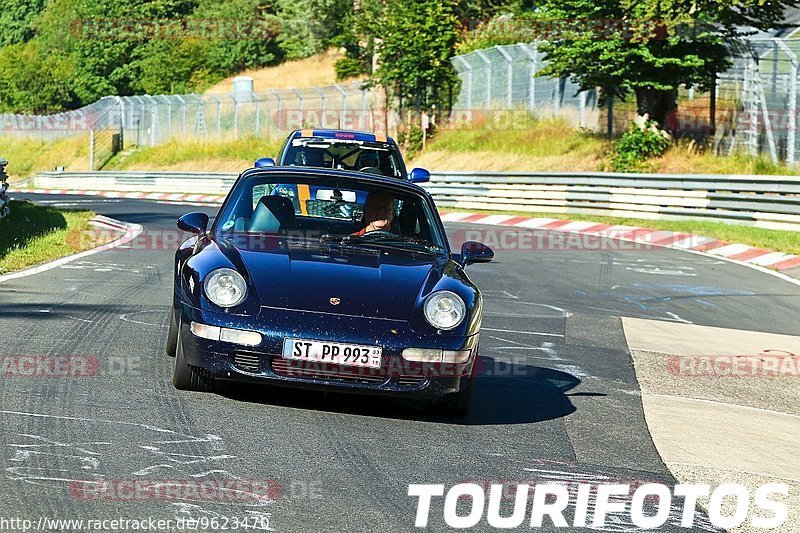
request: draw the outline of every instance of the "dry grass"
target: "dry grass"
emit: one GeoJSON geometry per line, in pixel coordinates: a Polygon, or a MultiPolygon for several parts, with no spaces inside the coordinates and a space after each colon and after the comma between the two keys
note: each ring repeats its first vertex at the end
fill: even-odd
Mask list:
{"type": "Polygon", "coordinates": [[[10,161],[7,170],[12,182],[27,177],[36,172],[54,170],[56,166],[62,166],[67,170],[89,170],[89,135],[78,135],[53,141],[47,141],[10,137],[3,137],[0,141],[0,155],[10,161]]]}
{"type": "MultiPolygon", "coordinates": [[[[343,57],[343,53],[337,49],[331,49],[324,53],[300,60],[290,61],[276,66],[244,71],[236,75],[251,76],[254,80],[254,90],[259,91],[273,89],[300,88],[332,85],[337,82],[334,67],[335,60],[343,57]]],[[[233,77],[229,77],[208,89],[205,94],[225,94],[233,91],[233,77]]]]}
{"type": "Polygon", "coordinates": [[[781,164],[775,164],[765,156],[755,157],[738,153],[731,156],[718,156],[707,150],[700,149],[691,142],[682,141],[671,147],[664,155],[649,162],[648,169],[653,172],[670,173],[711,174],[746,174],[793,175],[800,174],[800,168],[794,168],[781,164]]]}
{"type": "Polygon", "coordinates": [[[515,119],[514,128],[499,128],[485,127],[481,128],[443,131],[428,147],[413,160],[410,166],[419,166],[433,170],[512,171],[596,171],[602,164],[609,143],[597,135],[572,129],[563,120],[538,120],[526,119],[524,124],[515,119]]]}
{"type": "MultiPolygon", "coordinates": [[[[606,155],[612,146],[602,135],[576,130],[560,119],[535,120],[514,114],[503,124],[475,124],[472,129],[445,130],[423,151],[416,156],[409,166],[418,166],[436,171],[607,171],[611,167],[606,155]]],[[[662,156],[648,161],[642,170],[646,172],[690,174],[774,174],[793,175],[800,174],[800,169],[772,163],[766,156],[754,157],[747,155],[720,156],[689,141],[679,141],[662,156]]]]}
{"type": "Polygon", "coordinates": [[[262,157],[275,157],[283,140],[258,137],[246,137],[236,140],[212,142],[190,141],[174,141],[152,147],[142,147],[130,154],[116,156],[106,165],[105,170],[142,170],[239,172],[252,167],[255,160],[262,157]]]}

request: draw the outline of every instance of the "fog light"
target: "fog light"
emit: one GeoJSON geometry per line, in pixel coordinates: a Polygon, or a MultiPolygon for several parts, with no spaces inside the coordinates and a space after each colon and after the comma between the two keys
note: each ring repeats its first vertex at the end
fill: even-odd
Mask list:
{"type": "Polygon", "coordinates": [[[256,331],[239,330],[206,325],[201,323],[191,322],[190,329],[195,336],[211,340],[227,342],[248,346],[255,346],[261,343],[262,339],[262,335],[256,331]]]}

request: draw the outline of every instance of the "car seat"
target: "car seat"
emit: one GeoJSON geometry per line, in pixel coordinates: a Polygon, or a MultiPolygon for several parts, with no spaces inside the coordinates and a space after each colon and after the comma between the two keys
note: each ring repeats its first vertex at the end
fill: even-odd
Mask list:
{"type": "Polygon", "coordinates": [[[249,232],[279,233],[280,231],[293,228],[296,220],[294,207],[290,199],[282,196],[264,196],[260,200],[254,212],[249,232]]]}
{"type": "Polygon", "coordinates": [[[324,157],[324,150],[317,148],[304,148],[298,153],[297,164],[301,166],[320,167],[327,167],[324,157]]]}

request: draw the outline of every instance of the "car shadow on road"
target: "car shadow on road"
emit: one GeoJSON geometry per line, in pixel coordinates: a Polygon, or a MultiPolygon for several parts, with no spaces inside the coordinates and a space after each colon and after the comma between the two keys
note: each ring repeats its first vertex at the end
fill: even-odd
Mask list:
{"type": "Polygon", "coordinates": [[[581,383],[580,379],[571,374],[554,369],[524,364],[501,363],[489,357],[481,357],[470,410],[465,417],[456,417],[436,405],[420,402],[380,397],[368,397],[369,401],[353,401],[361,396],[274,387],[235,384],[226,387],[220,394],[233,400],[293,408],[365,416],[416,420],[437,423],[467,425],[497,425],[533,423],[556,419],[569,415],[576,410],[566,393],[581,383]]]}

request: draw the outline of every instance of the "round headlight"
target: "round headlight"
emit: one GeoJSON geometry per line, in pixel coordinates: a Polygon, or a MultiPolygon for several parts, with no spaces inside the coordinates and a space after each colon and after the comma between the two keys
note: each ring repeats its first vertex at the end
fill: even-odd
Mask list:
{"type": "Polygon", "coordinates": [[[241,303],[246,297],[247,292],[245,280],[239,273],[231,269],[225,268],[214,270],[206,279],[204,285],[205,293],[209,300],[220,307],[232,307],[241,303]]]}
{"type": "Polygon", "coordinates": [[[427,298],[424,307],[424,312],[426,320],[437,329],[448,330],[455,328],[464,320],[466,313],[466,307],[462,299],[454,293],[449,291],[437,291],[427,298]]]}

